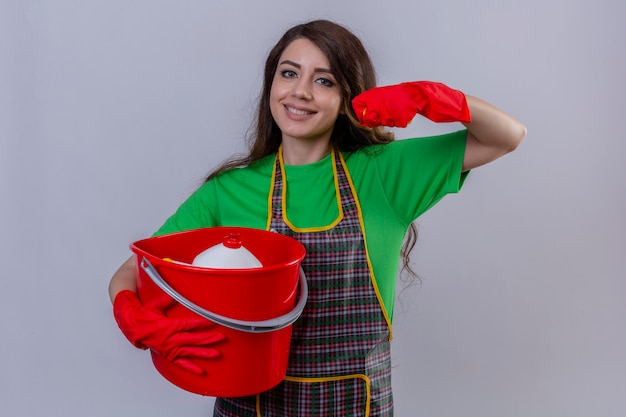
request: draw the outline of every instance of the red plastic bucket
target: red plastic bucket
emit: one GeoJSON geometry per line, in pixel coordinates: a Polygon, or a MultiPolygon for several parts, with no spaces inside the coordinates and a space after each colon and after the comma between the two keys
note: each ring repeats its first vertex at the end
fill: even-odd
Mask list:
{"type": "Polygon", "coordinates": [[[299,266],[305,255],[304,246],[290,237],[262,230],[236,227],[215,227],[199,229],[144,239],[131,244],[131,250],[136,254],[138,273],[138,295],[144,303],[167,294],[175,301],[165,314],[172,317],[192,317],[199,315],[215,323],[215,330],[225,335],[225,339],[214,346],[221,353],[218,359],[199,359],[195,361],[204,371],[204,375],[196,375],[179,367],[152,351],[153,364],[161,375],[176,386],[195,394],[223,397],[245,396],[263,392],[277,385],[285,377],[289,352],[292,324],[300,316],[308,294],[305,277],[299,266]],[[198,267],[191,264],[195,256],[206,249],[221,243],[226,236],[233,233],[239,234],[243,246],[258,258],[264,267],[249,269],[218,269],[198,267]]]}

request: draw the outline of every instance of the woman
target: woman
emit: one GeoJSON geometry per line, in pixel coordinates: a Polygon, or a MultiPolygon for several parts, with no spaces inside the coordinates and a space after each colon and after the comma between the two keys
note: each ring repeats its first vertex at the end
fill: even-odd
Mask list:
{"type": "MultiPolygon", "coordinates": [[[[294,325],[287,377],[277,387],[256,396],[215,400],[215,416],[244,416],[351,415],[388,416],[393,415],[389,350],[396,274],[405,233],[414,233],[412,222],[448,193],[458,192],[469,170],[489,162],[515,149],[527,134],[524,126],[512,117],[485,102],[438,83],[418,82],[375,88],[375,71],[361,41],[345,28],[323,19],[299,25],[287,31],[268,55],[254,136],[249,155],[221,166],[165,223],[156,234],[213,226],[240,226],[275,230],[301,241],[308,251],[303,263],[310,289],[307,307],[294,325]],[[461,121],[467,129],[441,136],[396,141],[383,126],[405,126],[417,113],[434,121],[461,121]]],[[[135,260],[131,256],[114,275],[109,286],[116,319],[123,333],[136,347],[151,348],[191,372],[200,372],[193,359],[219,356],[220,334],[194,331],[206,325],[206,321],[166,318],[157,308],[142,305],[136,295],[135,260]]]]}

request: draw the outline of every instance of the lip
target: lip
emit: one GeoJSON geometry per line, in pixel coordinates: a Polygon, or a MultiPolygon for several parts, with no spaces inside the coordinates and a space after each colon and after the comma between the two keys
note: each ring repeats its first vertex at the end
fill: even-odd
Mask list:
{"type": "Polygon", "coordinates": [[[310,109],[292,105],[287,104],[283,104],[286,113],[290,118],[299,120],[307,118],[317,113],[316,111],[310,109]]]}

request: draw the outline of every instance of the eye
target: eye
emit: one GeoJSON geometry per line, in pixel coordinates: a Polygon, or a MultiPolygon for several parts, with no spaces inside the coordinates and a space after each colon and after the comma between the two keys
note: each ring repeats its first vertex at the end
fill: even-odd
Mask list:
{"type": "Polygon", "coordinates": [[[316,81],[317,83],[322,85],[324,86],[331,87],[335,85],[336,84],[332,81],[326,78],[318,78],[316,81]]]}
{"type": "Polygon", "coordinates": [[[297,74],[292,70],[284,70],[280,73],[282,77],[287,78],[293,78],[297,76],[297,74]]]}

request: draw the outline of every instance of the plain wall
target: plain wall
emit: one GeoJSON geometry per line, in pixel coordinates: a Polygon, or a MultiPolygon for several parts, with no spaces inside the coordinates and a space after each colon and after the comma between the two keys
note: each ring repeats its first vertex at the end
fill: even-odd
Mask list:
{"type": "MultiPolygon", "coordinates": [[[[128,244],[151,234],[200,183],[204,174],[242,147],[260,87],[262,64],[269,49],[288,26],[320,16],[345,24],[362,38],[376,63],[381,85],[423,79],[440,81],[494,103],[523,121],[530,132],[519,150],[471,173],[461,193],[448,197],[419,220],[420,239],[412,258],[422,284],[407,287],[400,281],[394,321],[393,378],[397,416],[626,416],[626,206],[623,123],[626,111],[625,3],[619,0],[439,1],[435,2],[319,0],[315,2],[271,1],[42,1],[0,0],[0,416],[211,416],[213,399],[189,394],[166,382],[153,368],[147,352],[134,349],[120,333],[112,317],[107,285],[113,272],[130,255],[128,244]]],[[[418,119],[398,137],[418,136],[458,129],[459,125],[437,125],[418,119]]]]}

